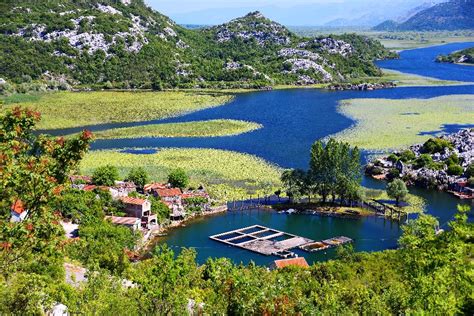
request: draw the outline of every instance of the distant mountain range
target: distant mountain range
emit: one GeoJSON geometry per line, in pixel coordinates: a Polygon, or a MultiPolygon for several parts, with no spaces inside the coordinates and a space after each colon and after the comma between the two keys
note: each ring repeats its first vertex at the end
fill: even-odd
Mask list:
{"type": "Polygon", "coordinates": [[[404,21],[399,21],[387,20],[372,28],[377,31],[428,31],[451,30],[474,29],[474,0],[450,0],[452,1],[431,6],[420,11],[410,17],[404,21]]]}
{"type": "Polygon", "coordinates": [[[176,24],[170,19],[146,6],[142,0],[53,0],[38,2],[24,0],[0,4],[0,9],[5,13],[0,16],[0,77],[12,83],[20,84],[41,80],[67,81],[72,86],[119,88],[165,88],[180,87],[184,88],[207,87],[259,87],[276,84],[306,84],[341,81],[353,78],[378,75],[380,70],[373,63],[374,59],[394,57],[378,42],[356,34],[313,38],[302,38],[291,32],[286,27],[267,18],[259,12],[254,12],[221,25],[199,29],[188,29],[176,24]]]}

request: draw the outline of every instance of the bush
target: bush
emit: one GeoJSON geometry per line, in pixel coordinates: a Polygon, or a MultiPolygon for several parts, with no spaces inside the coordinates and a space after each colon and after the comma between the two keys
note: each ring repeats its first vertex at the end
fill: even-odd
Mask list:
{"type": "Polygon", "coordinates": [[[446,162],[447,167],[448,166],[455,165],[459,165],[460,161],[459,157],[454,153],[453,154],[449,156],[446,162]]]}
{"type": "Polygon", "coordinates": [[[423,154],[415,160],[415,167],[419,169],[424,167],[429,166],[433,163],[432,157],[428,154],[423,154]]]}
{"type": "Polygon", "coordinates": [[[116,180],[118,180],[119,176],[119,175],[118,171],[116,167],[109,165],[105,165],[107,166],[98,167],[94,172],[92,178],[92,180],[95,185],[112,186],[114,185],[116,180]]]}
{"type": "Polygon", "coordinates": [[[474,163],[471,163],[467,168],[466,173],[466,177],[470,178],[473,177],[474,177],[474,163]]]}
{"type": "Polygon", "coordinates": [[[392,154],[389,155],[387,159],[387,160],[392,162],[395,163],[400,159],[398,156],[392,153],[392,154]]]}
{"type": "Polygon", "coordinates": [[[390,170],[387,176],[387,177],[389,180],[397,178],[401,177],[400,176],[400,171],[398,170],[399,169],[394,168],[390,169],[390,170]]]}
{"type": "Polygon", "coordinates": [[[407,162],[414,160],[416,157],[415,153],[413,151],[409,150],[406,150],[401,153],[400,158],[401,161],[406,163],[407,162]]]}
{"type": "Polygon", "coordinates": [[[431,154],[443,152],[445,148],[452,148],[452,144],[448,141],[443,139],[437,138],[431,138],[423,144],[422,151],[425,153],[431,154]]]}
{"type": "Polygon", "coordinates": [[[447,170],[447,172],[449,175],[456,176],[460,176],[464,173],[464,169],[459,165],[450,165],[447,170]]]}

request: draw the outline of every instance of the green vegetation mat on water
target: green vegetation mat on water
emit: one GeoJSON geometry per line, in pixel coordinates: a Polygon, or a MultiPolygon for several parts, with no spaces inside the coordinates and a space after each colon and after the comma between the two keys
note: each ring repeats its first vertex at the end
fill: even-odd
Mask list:
{"type": "Polygon", "coordinates": [[[192,122],[178,123],[157,124],[122,128],[112,129],[107,130],[94,133],[96,139],[132,138],[149,137],[212,137],[236,135],[256,130],[262,127],[262,125],[252,122],[248,122],[239,120],[221,119],[217,120],[197,121],[192,122]]]}
{"type": "Polygon", "coordinates": [[[355,99],[342,101],[339,108],[340,112],[356,121],[354,126],[334,136],[338,139],[345,141],[367,150],[377,150],[400,149],[417,143],[421,143],[432,137],[433,132],[441,131],[444,125],[456,124],[461,125],[468,125],[473,123],[474,107],[474,95],[449,95],[428,99],[355,99]]]}
{"type": "Polygon", "coordinates": [[[27,107],[40,112],[43,118],[38,125],[37,129],[57,129],[109,123],[149,121],[176,116],[191,112],[224,104],[231,100],[233,96],[210,93],[168,91],[164,92],[61,92],[44,94],[39,98],[32,101],[6,105],[2,107],[3,111],[16,106],[27,107]]]}

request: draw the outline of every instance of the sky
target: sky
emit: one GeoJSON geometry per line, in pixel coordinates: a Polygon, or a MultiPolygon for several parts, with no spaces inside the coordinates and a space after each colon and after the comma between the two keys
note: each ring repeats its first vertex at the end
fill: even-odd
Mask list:
{"type": "Polygon", "coordinates": [[[183,24],[202,24],[206,25],[219,24],[253,11],[260,11],[268,17],[286,25],[302,26],[306,25],[310,26],[323,25],[330,23],[363,24],[374,25],[388,18],[394,19],[402,17],[410,10],[426,2],[440,2],[446,0],[145,0],[151,7],[168,16],[177,22],[183,24]]]}

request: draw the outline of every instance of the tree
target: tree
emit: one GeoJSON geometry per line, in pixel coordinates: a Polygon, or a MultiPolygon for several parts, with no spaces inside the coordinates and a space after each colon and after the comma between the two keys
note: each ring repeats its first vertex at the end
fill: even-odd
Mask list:
{"type": "Polygon", "coordinates": [[[132,182],[136,185],[142,190],[145,185],[149,181],[149,177],[148,174],[144,168],[142,167],[133,167],[128,174],[127,179],[127,180],[132,182]]]}
{"type": "Polygon", "coordinates": [[[185,171],[183,169],[179,168],[174,170],[169,174],[168,179],[169,184],[170,184],[174,187],[180,188],[182,189],[186,188],[189,182],[189,178],[185,171]]]}
{"type": "Polygon", "coordinates": [[[357,186],[360,186],[361,177],[360,153],[357,147],[352,148],[349,144],[335,141],[337,140],[331,139],[325,144],[321,141],[315,142],[311,149],[310,167],[308,176],[311,182],[313,188],[315,188],[322,197],[324,204],[328,196],[332,195],[333,204],[338,194],[340,200],[344,200],[349,190],[357,191],[357,186]]]}
{"type": "Polygon", "coordinates": [[[4,277],[17,270],[21,270],[52,275],[61,274],[62,256],[59,245],[64,237],[58,218],[50,204],[51,200],[61,193],[64,184],[70,172],[77,167],[79,161],[87,150],[92,139],[92,134],[86,130],[78,136],[67,140],[62,137],[54,137],[43,135],[38,136],[33,133],[35,126],[40,119],[40,114],[27,109],[15,108],[0,117],[0,211],[0,241],[0,272],[4,277]],[[22,223],[8,224],[10,206],[17,201],[21,201],[28,214],[26,218],[22,223]]]}
{"type": "Polygon", "coordinates": [[[395,180],[389,183],[386,190],[389,197],[394,198],[396,201],[396,205],[399,206],[399,202],[404,200],[408,194],[409,193],[407,188],[405,182],[400,179],[395,179],[395,180]]]}
{"type": "Polygon", "coordinates": [[[105,166],[98,167],[98,168],[94,170],[92,178],[93,183],[100,186],[111,186],[115,185],[115,181],[117,181],[119,177],[118,171],[116,167],[114,166],[109,165],[105,165],[105,166]]]}
{"type": "Polygon", "coordinates": [[[164,203],[160,200],[152,196],[149,199],[151,203],[151,211],[152,213],[157,215],[157,219],[159,223],[162,223],[168,219],[169,219],[170,213],[171,212],[169,207],[164,203]]]}
{"type": "Polygon", "coordinates": [[[281,180],[285,188],[286,192],[288,196],[291,200],[297,199],[301,196],[304,191],[306,174],[303,170],[299,169],[290,169],[286,170],[282,173],[281,180]]]}

